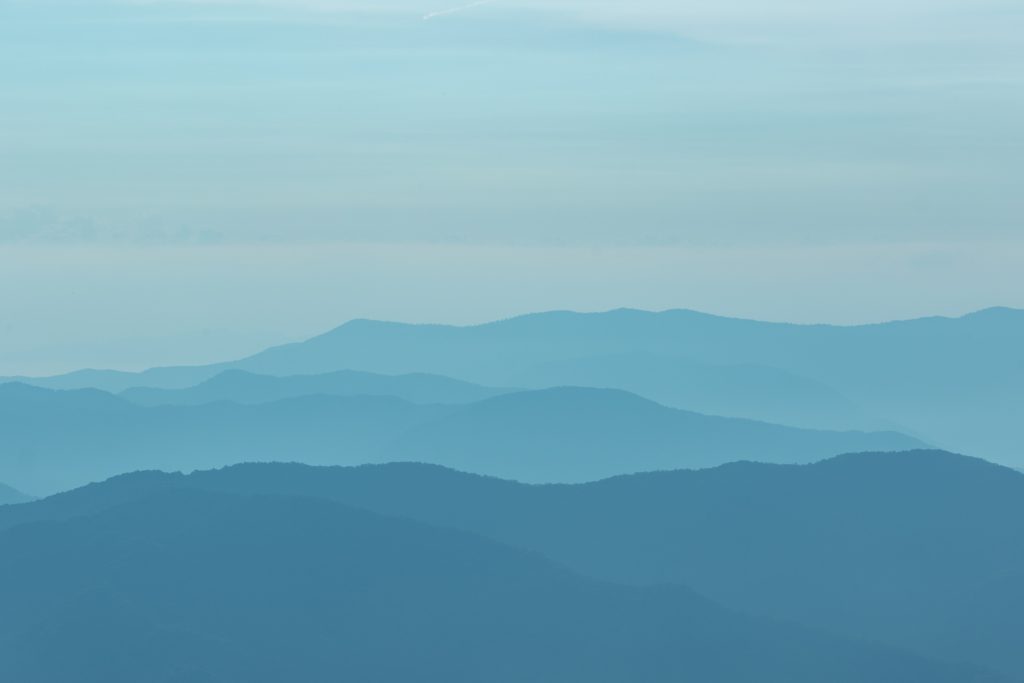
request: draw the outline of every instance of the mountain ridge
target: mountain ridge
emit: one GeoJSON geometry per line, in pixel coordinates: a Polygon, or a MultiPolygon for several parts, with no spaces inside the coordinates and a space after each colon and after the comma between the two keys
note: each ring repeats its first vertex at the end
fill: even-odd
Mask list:
{"type": "Polygon", "coordinates": [[[417,463],[324,468],[290,464],[250,464],[184,475],[150,473],[130,475],[34,503],[0,509],[0,531],[35,521],[66,518],[152,495],[154,490],[189,488],[236,495],[308,496],[329,499],[387,516],[411,518],[430,525],[458,529],[541,554],[583,575],[629,585],[680,584],[738,611],[791,622],[853,638],[876,640],[929,657],[993,667],[1015,681],[1024,678],[1024,660],[1010,635],[1024,628],[1024,589],[1024,552],[1024,474],[983,460],[939,451],[847,454],[805,466],[740,462],[707,469],[631,474],[592,483],[528,485],[417,463]]]}
{"type": "MultiPolygon", "coordinates": [[[[705,393],[678,391],[657,383],[658,366],[652,366],[642,384],[627,376],[628,365],[611,388],[629,389],[687,409],[815,427],[853,427],[894,425],[944,449],[975,453],[1019,466],[1024,462],[1015,425],[1024,421],[1024,360],[1018,350],[1024,343],[1024,310],[996,307],[955,318],[935,317],[859,326],[793,325],[722,317],[676,309],[661,313],[634,311],[536,314],[468,327],[364,322],[345,325],[306,341],[271,348],[245,358],[208,366],[153,369],[137,375],[89,373],[32,381],[51,386],[97,385],[121,390],[136,385],[170,388],[186,388],[230,368],[271,375],[317,374],[345,369],[386,374],[431,373],[487,386],[521,386],[520,378],[529,377],[532,389],[565,384],[558,364],[622,354],[650,354],[684,359],[694,367],[757,366],[779,374],[758,379],[721,377],[707,385],[718,392],[713,404],[684,405],[705,393]],[[817,401],[831,394],[834,406],[814,424],[801,424],[788,418],[812,413],[817,401]],[[801,385],[809,393],[782,411],[785,401],[773,401],[773,389],[782,398],[801,385]],[[730,404],[731,381],[741,398],[730,404]],[[870,416],[857,414],[868,408],[870,416]]],[[[585,368],[574,379],[575,385],[608,386],[609,377],[585,368]]],[[[695,376],[683,364],[673,369],[683,386],[695,376]]]]}
{"type": "Polygon", "coordinates": [[[195,405],[225,400],[237,403],[263,403],[306,395],[365,396],[391,396],[421,404],[466,403],[517,390],[487,387],[426,373],[413,373],[401,375],[386,375],[348,370],[314,375],[275,376],[258,374],[238,369],[227,369],[194,386],[184,389],[158,389],[135,387],[118,393],[119,396],[141,405],[195,405]]]}
{"type": "Polygon", "coordinates": [[[0,479],[35,492],[53,492],[137,469],[201,469],[254,460],[299,460],[311,464],[353,464],[419,460],[525,481],[586,481],[631,471],[709,466],[740,458],[803,463],[851,450],[902,450],[922,445],[919,440],[898,433],[806,430],[741,419],[716,417],[669,408],[618,389],[560,388],[502,394],[464,405],[420,405],[390,396],[297,396],[265,403],[142,406],[96,390],[67,392],[24,385],[0,385],[0,422],[10,457],[0,457],[0,479]]]}
{"type": "Polygon", "coordinates": [[[623,313],[640,314],[649,316],[682,315],[713,320],[797,328],[852,329],[863,329],[936,321],[956,321],[1012,315],[1024,317],[1024,309],[1005,306],[990,306],[957,316],[935,315],[866,323],[843,324],[825,323],[798,323],[722,315],[684,308],[653,310],[626,307],[597,311],[577,311],[565,309],[522,314],[480,323],[463,325],[438,323],[410,323],[367,318],[355,318],[328,330],[299,341],[281,343],[259,352],[237,359],[199,365],[175,365],[157,366],[138,372],[99,368],[83,368],[72,372],[41,376],[16,375],[0,377],[0,382],[23,382],[32,384],[93,373],[104,373],[113,376],[140,377],[147,373],[174,370],[204,370],[210,368],[221,368],[228,369],[236,364],[258,356],[269,350],[298,347],[308,342],[339,333],[351,327],[370,326],[384,326],[394,328],[406,328],[460,330],[495,327],[519,321],[561,316],[580,317],[607,316],[623,313]]]}
{"type": "Polygon", "coordinates": [[[380,515],[328,500],[288,496],[245,496],[194,490],[170,490],[83,516],[19,526],[0,533],[0,596],[7,618],[0,626],[0,649],[7,673],[26,683],[73,679],[85,683],[127,683],[145,677],[157,680],[319,681],[341,669],[360,680],[388,683],[418,679],[457,681],[620,681],[639,675],[651,682],[696,678],[714,683],[752,683],[768,675],[796,683],[928,680],[940,683],[995,682],[1003,679],[975,668],[930,661],[880,645],[861,643],[730,612],[682,587],[626,587],[581,578],[538,555],[463,532],[380,515]]]}
{"type": "Polygon", "coordinates": [[[26,494],[3,483],[0,483],[0,506],[7,505],[11,505],[31,502],[35,498],[26,494]]]}

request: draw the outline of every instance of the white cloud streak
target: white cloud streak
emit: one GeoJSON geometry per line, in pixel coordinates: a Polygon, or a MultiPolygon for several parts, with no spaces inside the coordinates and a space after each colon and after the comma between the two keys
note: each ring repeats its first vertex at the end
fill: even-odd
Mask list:
{"type": "Polygon", "coordinates": [[[427,21],[441,17],[465,11],[482,5],[491,4],[497,0],[477,0],[467,4],[442,10],[431,12],[426,14],[422,17],[423,21],[427,21]]]}

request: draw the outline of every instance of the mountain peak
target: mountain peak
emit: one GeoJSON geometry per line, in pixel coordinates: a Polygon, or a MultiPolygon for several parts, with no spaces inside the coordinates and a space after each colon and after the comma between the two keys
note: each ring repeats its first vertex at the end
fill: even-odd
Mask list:
{"type": "Polygon", "coordinates": [[[1024,309],[1002,306],[995,306],[968,313],[961,317],[963,319],[1008,319],[1019,320],[1024,318],[1024,309]]]}

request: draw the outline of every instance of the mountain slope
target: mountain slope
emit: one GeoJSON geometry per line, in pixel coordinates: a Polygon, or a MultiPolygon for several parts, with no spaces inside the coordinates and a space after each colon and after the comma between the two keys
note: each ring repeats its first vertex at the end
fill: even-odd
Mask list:
{"type": "Polygon", "coordinates": [[[814,683],[994,682],[999,679],[976,670],[925,661],[882,647],[855,643],[733,614],[681,588],[625,588],[579,578],[538,557],[469,535],[378,516],[329,502],[302,498],[233,496],[172,489],[86,517],[18,526],[0,534],[0,603],[5,604],[5,619],[0,620],[0,655],[6,676],[26,683],[72,680],[87,683],[154,681],[294,681],[353,680],[382,683],[418,680],[570,683],[699,680],[711,683],[751,683],[768,680],[814,683]]]}
{"type": "Polygon", "coordinates": [[[89,390],[61,392],[14,384],[0,385],[0,429],[4,434],[5,448],[0,454],[0,478],[31,491],[54,492],[138,469],[190,470],[260,460],[295,461],[317,464],[357,464],[375,461],[383,444],[419,422],[433,419],[451,410],[443,406],[420,406],[389,397],[350,397],[310,396],[256,405],[221,403],[198,406],[142,407],[106,393],[89,390]]]}
{"type": "Polygon", "coordinates": [[[330,498],[378,512],[466,530],[544,554],[580,572],[602,579],[638,584],[679,583],[732,607],[851,636],[885,642],[929,656],[993,666],[1017,680],[1024,680],[1024,658],[1017,638],[1024,628],[1024,475],[1013,470],[942,452],[924,451],[901,454],[858,454],[803,467],[740,463],[707,470],[638,474],[585,485],[530,486],[422,465],[404,464],[351,468],[313,468],[291,465],[248,465],[188,476],[134,475],[0,512],[0,529],[38,519],[61,519],[140,496],[138,492],[175,485],[237,493],[273,493],[330,498]]]}
{"type": "Polygon", "coordinates": [[[96,390],[60,392],[16,384],[0,385],[0,430],[4,432],[5,449],[0,455],[0,479],[36,492],[53,492],[137,469],[192,470],[249,461],[296,461],[314,464],[355,464],[401,460],[429,462],[529,481],[579,481],[644,470],[704,466],[743,458],[805,463],[849,450],[914,448],[920,443],[899,434],[815,432],[723,418],[716,418],[669,409],[622,392],[590,389],[566,389],[510,394],[463,406],[418,405],[390,397],[307,396],[254,405],[215,403],[202,405],[144,407],[96,390]]]}
{"type": "Polygon", "coordinates": [[[319,375],[277,377],[250,373],[239,370],[227,370],[195,386],[184,389],[161,389],[138,387],[121,392],[120,396],[140,405],[194,405],[222,401],[250,404],[263,403],[312,395],[351,396],[391,396],[415,403],[432,404],[448,404],[473,402],[508,392],[507,390],[484,387],[436,375],[416,374],[393,376],[351,371],[342,371],[319,375]]]}
{"type": "Polygon", "coordinates": [[[10,487],[0,483],[0,505],[18,504],[30,501],[32,498],[10,487]]]}
{"type": "Polygon", "coordinates": [[[629,472],[711,466],[738,460],[797,463],[815,461],[845,452],[861,450],[903,450],[921,447],[919,440],[893,433],[823,432],[796,429],[752,421],[714,417],[667,408],[623,391],[579,388],[562,388],[505,395],[460,408],[443,417],[410,429],[386,449],[387,460],[437,463],[466,471],[532,482],[576,482],[600,479],[629,472]]]}
{"type": "Polygon", "coordinates": [[[638,352],[550,361],[533,366],[516,377],[516,385],[534,388],[557,386],[587,386],[622,389],[650,399],[667,406],[714,415],[737,417],[807,428],[839,430],[889,430],[895,427],[824,384],[775,368],[750,364],[722,365],[695,361],[681,357],[638,352]]]}

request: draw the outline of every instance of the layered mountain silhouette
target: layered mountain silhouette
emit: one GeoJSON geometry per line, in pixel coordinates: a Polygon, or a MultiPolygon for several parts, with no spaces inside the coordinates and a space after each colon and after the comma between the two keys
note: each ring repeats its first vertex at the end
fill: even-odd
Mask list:
{"type": "MultiPolygon", "coordinates": [[[[5,677],[26,683],[72,680],[84,683],[155,681],[294,681],[353,680],[384,683],[411,681],[549,681],[553,683],[699,680],[711,683],[804,682],[978,683],[1005,680],[972,667],[928,660],[881,645],[855,641],[728,611],[680,586],[622,587],[574,575],[539,555],[462,532],[358,510],[332,501],[298,496],[238,495],[187,488],[196,480],[167,476],[157,478],[170,485],[154,487],[154,474],[112,481],[117,494],[92,512],[10,526],[0,532],[0,655],[5,677]]],[[[59,498],[56,507],[84,498],[102,502],[108,484],[59,498]]],[[[22,507],[53,511],[54,501],[0,508],[0,519],[22,507]]],[[[276,471],[294,485],[295,467],[276,471]]]]}
{"type": "Polygon", "coordinates": [[[247,461],[278,460],[323,464],[355,464],[374,461],[387,440],[417,424],[448,413],[451,407],[418,405],[390,397],[308,396],[253,406],[222,402],[198,406],[145,407],[97,390],[53,391],[17,384],[0,385],[0,425],[4,433],[5,448],[0,455],[0,479],[33,492],[54,492],[134,470],[153,468],[191,470],[247,461]]]}
{"type": "Polygon", "coordinates": [[[753,421],[716,417],[668,408],[624,391],[581,388],[561,388],[509,394],[466,406],[440,418],[411,428],[387,448],[388,460],[439,463],[462,470],[530,482],[577,482],[599,479],[634,471],[706,467],[738,460],[795,463],[811,462],[852,450],[902,450],[920,447],[920,441],[897,433],[832,432],[795,429],[753,421]]]}
{"type": "Polygon", "coordinates": [[[775,324],[682,312],[541,313],[468,328],[355,321],[318,337],[226,363],[131,373],[87,370],[63,376],[0,384],[0,676],[20,681],[380,681],[607,681],[1024,683],[1024,473],[930,447],[927,442],[1021,466],[1019,425],[1024,423],[1024,311],[991,309],[970,315],[848,327],[775,324]],[[67,492],[35,501],[6,485],[35,493],[67,492]]]}
{"type": "Polygon", "coordinates": [[[557,385],[619,388],[648,398],[665,405],[709,414],[747,418],[800,427],[841,430],[852,429],[883,430],[894,429],[895,425],[875,415],[829,386],[784,370],[751,364],[729,365],[697,362],[686,358],[648,353],[622,353],[611,355],[584,357],[541,363],[519,374],[515,379],[520,386],[539,388],[557,385]]]}
{"type": "Polygon", "coordinates": [[[801,424],[863,426],[892,423],[932,443],[1021,465],[1019,424],[1024,423],[1024,356],[1024,311],[997,307],[959,318],[930,318],[862,326],[797,325],[733,319],[682,310],[652,313],[627,309],[597,314],[558,312],[531,315],[473,327],[354,321],[309,341],[277,347],[238,361],[202,367],[154,369],[140,374],[88,371],[31,382],[55,388],[97,387],[116,392],[138,386],[181,388],[192,386],[230,368],[271,375],[321,374],[345,369],[388,374],[434,373],[489,386],[555,386],[563,384],[570,367],[574,384],[631,390],[686,408],[801,424]],[[682,364],[704,369],[690,373],[693,383],[715,386],[702,402],[684,390],[668,390],[634,372],[620,382],[612,369],[599,362],[586,371],[587,359],[638,354],[677,359],[665,372],[687,382],[682,364]],[[720,367],[759,367],[738,380],[720,367]],[[799,406],[814,402],[813,396],[821,396],[823,409],[802,411],[799,406]],[[760,385],[775,371],[778,393],[760,385]],[[705,379],[723,371],[721,382],[705,379]]]}
{"type": "Polygon", "coordinates": [[[0,505],[5,505],[23,503],[33,499],[29,496],[15,489],[1,483],[0,484],[0,505]]]}
{"type": "Polygon", "coordinates": [[[391,396],[415,403],[430,404],[456,404],[473,402],[506,393],[512,390],[484,387],[436,375],[416,374],[394,376],[352,371],[342,371],[318,375],[291,376],[281,377],[254,374],[239,370],[227,370],[195,386],[176,390],[139,387],[120,392],[120,396],[140,405],[198,405],[220,401],[252,404],[313,395],[338,396],[391,396]]]}
{"type": "Polygon", "coordinates": [[[887,643],[926,656],[998,669],[1012,680],[1024,680],[1024,654],[1018,644],[1024,628],[1024,474],[979,460],[937,451],[898,453],[863,453],[801,466],[738,463],[707,470],[645,473],[580,485],[525,485],[426,465],[402,464],[348,468],[314,468],[297,465],[247,465],[186,476],[154,473],[131,475],[26,505],[4,508],[0,514],[0,530],[35,521],[66,519],[130,502],[168,488],[182,487],[241,495],[297,495],[330,499],[379,513],[467,531],[544,555],[590,577],[636,585],[682,584],[732,608],[852,637],[887,643]]]}
{"type": "Polygon", "coordinates": [[[0,461],[0,479],[36,492],[53,492],[137,469],[191,470],[249,461],[294,461],[315,464],[355,464],[395,461],[427,462],[530,482],[579,482],[639,471],[710,466],[741,459],[775,462],[809,462],[852,450],[901,450],[922,445],[914,439],[897,433],[829,432],[796,429],[750,421],[709,416],[672,409],[618,390],[567,388],[508,394],[465,405],[420,405],[384,396],[307,396],[251,405],[221,402],[198,405],[145,407],[97,390],[54,391],[15,383],[0,386],[0,420],[6,446],[0,461]]]}

